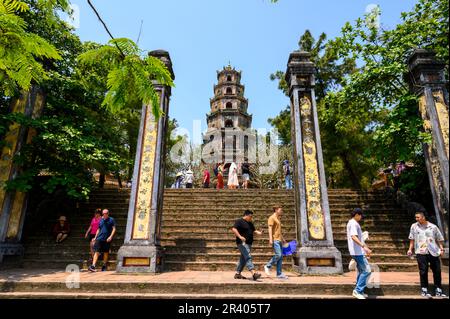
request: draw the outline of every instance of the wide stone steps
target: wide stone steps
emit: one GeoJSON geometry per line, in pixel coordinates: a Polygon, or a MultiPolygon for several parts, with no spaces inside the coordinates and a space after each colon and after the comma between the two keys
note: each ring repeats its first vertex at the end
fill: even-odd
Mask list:
{"type": "MultiPolygon", "coordinates": [[[[181,262],[177,261],[165,261],[165,269],[172,271],[236,271],[236,262],[232,261],[228,262],[208,262],[200,261],[202,262],[186,261],[181,262]]],[[[378,270],[384,272],[388,271],[399,272],[412,272],[418,270],[417,263],[392,263],[385,262],[381,263],[377,263],[378,270]]],[[[266,262],[254,263],[256,269],[263,270],[263,267],[266,262]]],[[[290,271],[291,265],[287,264],[283,264],[283,269],[290,271]]],[[[348,263],[343,262],[344,271],[347,271],[348,263]]]]}
{"type": "MultiPolygon", "coordinates": [[[[166,261],[199,261],[212,261],[223,262],[232,261],[236,263],[238,259],[238,249],[225,249],[213,251],[209,250],[183,250],[183,251],[171,249],[173,247],[165,247],[165,253],[166,261]]],[[[60,259],[64,258],[76,260],[84,260],[86,257],[86,251],[38,251],[40,252],[29,253],[28,258],[36,260],[40,259],[45,260],[52,258],[60,259]]],[[[373,254],[371,257],[370,262],[399,262],[408,263],[411,259],[405,254],[400,254],[393,252],[395,253],[373,254]]],[[[266,249],[257,249],[252,251],[252,255],[254,263],[262,263],[267,262],[274,255],[266,249]]],[[[284,261],[285,264],[291,264],[291,256],[285,256],[284,261]]],[[[343,259],[348,262],[350,259],[349,253],[343,254],[343,259]]],[[[116,259],[116,252],[111,252],[111,258],[116,259]]]]}
{"type": "MultiPolygon", "coordinates": [[[[209,225],[205,223],[197,225],[182,223],[169,223],[163,222],[163,233],[191,232],[200,233],[215,233],[219,234],[226,233],[230,233],[234,223],[229,223],[209,225]]],[[[396,224],[390,226],[390,232],[400,232],[400,234],[408,231],[407,236],[409,233],[409,227],[402,225],[394,225],[396,224]]],[[[380,223],[382,225],[367,225],[363,226],[365,231],[366,229],[371,234],[379,233],[380,227],[384,226],[380,223]]],[[[87,227],[81,224],[71,228],[72,235],[74,234],[83,234],[87,227]]],[[[295,232],[296,227],[294,223],[283,223],[283,231],[286,233],[295,232]]],[[[342,223],[333,226],[333,231],[338,233],[346,231],[346,224],[342,223]]],[[[267,227],[264,222],[255,222],[255,227],[267,232],[267,227]]],[[[390,224],[385,222],[384,225],[388,225],[390,224]]]]}
{"type": "MultiPolygon", "coordinates": [[[[217,261],[211,262],[207,262],[203,261],[199,262],[189,261],[169,261],[164,261],[164,267],[165,271],[183,271],[187,270],[192,271],[235,271],[237,265],[237,261],[221,262],[217,261]]],[[[34,259],[26,258],[23,263],[23,268],[36,269],[46,269],[65,270],[68,265],[76,265],[80,267],[80,269],[87,270],[87,259],[68,259],[63,260],[51,259],[34,259]]],[[[417,272],[417,262],[405,263],[399,263],[395,262],[391,263],[388,262],[376,263],[379,270],[383,272],[389,271],[392,272],[417,272]]],[[[108,264],[108,270],[113,271],[116,269],[116,260],[111,260],[108,264]]],[[[261,272],[266,261],[260,263],[255,261],[254,266],[261,272]]],[[[343,257],[343,262],[344,272],[348,271],[348,260],[346,263],[343,257]]],[[[290,264],[284,264],[283,269],[290,271],[292,270],[290,264]]],[[[101,266],[103,262],[99,261],[99,266],[101,266]]],[[[238,256],[234,258],[238,260],[238,256]]]]}
{"type": "MultiPolygon", "coordinates": [[[[205,253],[214,252],[236,252],[236,245],[227,240],[222,240],[212,241],[214,240],[204,241],[187,240],[183,241],[177,240],[174,241],[164,240],[162,244],[166,250],[170,250],[172,252],[207,252],[205,253]]],[[[36,244],[30,243],[27,247],[31,254],[37,252],[41,253],[76,252],[86,255],[89,247],[88,243],[86,242],[71,243],[70,246],[63,246],[52,243],[41,242],[36,244]]],[[[399,252],[399,250],[406,252],[409,244],[405,241],[402,241],[390,243],[386,243],[383,241],[370,241],[370,246],[377,254],[386,253],[390,254],[399,252]]],[[[268,248],[268,245],[263,245],[258,240],[252,247],[252,252],[266,252],[268,248]]],[[[335,241],[335,246],[344,253],[347,252],[347,243],[343,241],[335,241]]],[[[121,243],[113,242],[112,245],[113,248],[121,245],[121,243]]]]}
{"type": "MultiPolygon", "coordinates": [[[[179,238],[183,239],[203,239],[207,240],[216,239],[226,239],[230,241],[233,241],[235,237],[231,234],[229,232],[225,232],[220,235],[216,233],[211,234],[206,232],[198,233],[193,233],[180,230],[180,231],[168,233],[169,232],[163,232],[161,236],[165,239],[175,239],[179,238]]],[[[393,237],[397,239],[405,238],[405,236],[389,233],[391,232],[378,232],[380,233],[370,234],[371,239],[376,240],[383,240],[388,241],[392,239],[393,237]]],[[[286,240],[290,241],[296,238],[296,232],[285,232],[284,236],[286,240]]],[[[338,240],[346,239],[346,232],[334,232],[334,238],[338,240]]]]}
{"type": "MultiPolygon", "coordinates": [[[[165,191],[162,221],[162,245],[165,249],[165,269],[170,270],[234,270],[239,256],[234,243],[235,238],[230,229],[236,219],[241,217],[244,209],[250,209],[255,212],[254,220],[256,227],[265,230],[263,236],[255,236],[253,255],[256,266],[262,269],[263,264],[272,256],[272,250],[268,243],[266,223],[274,205],[281,204],[284,210],[282,220],[284,236],[287,240],[293,240],[297,237],[296,230],[294,196],[293,191],[279,190],[218,190],[209,189],[177,190],[169,189],[165,191]]],[[[356,207],[362,207],[366,216],[361,226],[371,234],[368,243],[374,252],[371,262],[376,263],[381,270],[398,271],[417,270],[416,262],[406,256],[409,226],[413,222],[404,210],[400,209],[381,192],[364,192],[353,190],[330,190],[328,195],[330,206],[334,239],[337,248],[341,250],[345,268],[349,261],[346,237],[346,226],[351,210],[356,207]]],[[[93,193],[88,202],[79,205],[79,215],[71,217],[71,235],[63,244],[57,245],[53,242],[50,231],[55,221],[49,220],[33,234],[26,236],[25,243],[26,252],[24,262],[27,267],[36,268],[45,266],[62,269],[71,263],[83,265],[89,257],[89,243],[84,238],[84,234],[89,225],[93,212],[97,208],[109,208],[117,224],[117,234],[112,245],[110,269],[114,269],[117,250],[123,244],[129,203],[129,190],[104,189],[93,193]]],[[[286,268],[290,268],[291,258],[286,258],[284,263],[286,268]]]]}
{"type": "MultiPolygon", "coordinates": [[[[164,226],[180,225],[187,226],[191,226],[195,225],[202,226],[206,225],[220,227],[231,227],[240,215],[231,216],[224,216],[208,214],[203,214],[200,216],[195,215],[189,216],[175,216],[171,215],[162,217],[162,222],[164,226]],[[215,219],[212,222],[211,219],[215,219]]],[[[405,228],[410,228],[409,224],[412,220],[408,218],[397,218],[386,216],[372,216],[365,218],[361,223],[362,228],[375,227],[378,229],[388,226],[397,226],[401,225],[405,228]]],[[[71,224],[71,231],[86,231],[90,223],[90,219],[85,219],[87,220],[77,221],[71,224]]],[[[349,218],[346,216],[342,216],[336,217],[332,215],[332,226],[346,226],[349,218]]],[[[282,221],[283,227],[295,224],[295,218],[291,216],[287,217],[283,217],[282,221]]],[[[267,218],[255,217],[253,219],[255,225],[259,227],[260,224],[264,224],[265,229],[266,227],[267,218]]],[[[122,224],[126,226],[127,218],[115,218],[116,223],[120,228],[122,224]]],[[[40,228],[43,232],[48,231],[45,226],[40,228]]],[[[48,221],[48,223],[52,223],[54,221],[48,221]]]]}

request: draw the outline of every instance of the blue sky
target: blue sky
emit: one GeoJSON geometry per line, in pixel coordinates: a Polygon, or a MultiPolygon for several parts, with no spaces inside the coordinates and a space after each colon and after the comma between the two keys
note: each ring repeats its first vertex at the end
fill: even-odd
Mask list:
{"type": "MultiPolygon", "coordinates": [[[[192,131],[194,120],[202,120],[202,131],[206,130],[206,114],[209,110],[209,100],[213,94],[213,86],[216,81],[216,70],[222,69],[230,61],[233,66],[242,71],[242,82],[246,88],[246,96],[249,100],[249,112],[253,114],[253,128],[270,128],[267,119],[276,115],[290,102],[277,88],[277,84],[269,80],[269,75],[276,70],[285,70],[289,53],[296,49],[299,37],[307,29],[311,30],[316,37],[323,31],[331,38],[339,35],[341,28],[346,21],[352,21],[364,15],[367,5],[378,4],[382,9],[381,22],[384,28],[391,28],[400,22],[400,12],[412,10],[416,0],[342,0],[338,1],[324,0],[281,0],[276,4],[271,4],[269,0],[132,0],[92,0],[115,37],[128,37],[136,41],[142,20],[143,26],[139,44],[143,50],[165,49],[169,52],[173,62],[176,78],[171,101],[169,115],[176,118],[181,127],[192,131]]],[[[71,2],[79,7],[79,27],[76,31],[83,41],[93,41],[105,43],[110,39],[85,0],[72,0],[71,2]]]]}

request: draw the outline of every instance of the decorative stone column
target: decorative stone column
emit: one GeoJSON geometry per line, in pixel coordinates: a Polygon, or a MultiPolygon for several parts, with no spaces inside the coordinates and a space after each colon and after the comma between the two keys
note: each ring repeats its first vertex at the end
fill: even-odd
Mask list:
{"type": "Polygon", "coordinates": [[[423,147],[432,195],[436,219],[439,227],[443,233],[445,240],[446,255],[448,259],[448,241],[449,197],[449,127],[448,92],[446,88],[447,83],[444,74],[445,63],[436,60],[434,53],[422,49],[418,49],[413,52],[408,61],[409,71],[407,78],[409,81],[411,91],[415,93],[419,99],[419,112],[423,120],[423,127],[424,131],[431,134],[433,141],[429,144],[424,144],[423,147]]]}
{"type": "MultiPolygon", "coordinates": [[[[6,192],[4,188],[5,182],[16,178],[20,171],[20,167],[13,163],[13,157],[22,150],[24,144],[30,143],[36,133],[34,129],[30,129],[17,123],[13,123],[10,127],[4,138],[5,144],[0,154],[0,264],[3,260],[3,257],[7,255],[23,255],[23,248],[21,244],[22,231],[27,207],[27,194],[22,192],[6,192]]],[[[21,97],[12,101],[11,113],[21,113],[28,117],[35,118],[39,117],[42,112],[44,105],[44,96],[42,90],[33,84],[28,92],[22,92],[21,97]]]]}
{"type": "Polygon", "coordinates": [[[297,223],[297,231],[300,244],[297,254],[299,258],[298,265],[293,265],[296,271],[307,274],[334,274],[343,272],[341,254],[334,245],[323,160],[314,88],[315,84],[315,66],[310,60],[310,53],[302,51],[295,51],[290,55],[286,74],[286,80],[289,85],[291,104],[291,131],[294,150],[294,187],[297,223]]]}
{"type": "MultiPolygon", "coordinates": [[[[128,218],[124,245],[119,249],[117,263],[117,272],[127,272],[149,273],[161,272],[163,267],[163,251],[160,245],[161,219],[163,208],[164,178],[164,163],[166,143],[166,134],[168,122],[169,101],[171,94],[171,88],[155,82],[154,86],[160,97],[160,107],[165,113],[156,121],[151,111],[151,105],[143,105],[142,111],[131,193],[128,214],[128,218]]],[[[170,71],[173,79],[175,78],[169,53],[165,51],[160,50],[150,52],[149,54],[162,60],[170,71]]]]}

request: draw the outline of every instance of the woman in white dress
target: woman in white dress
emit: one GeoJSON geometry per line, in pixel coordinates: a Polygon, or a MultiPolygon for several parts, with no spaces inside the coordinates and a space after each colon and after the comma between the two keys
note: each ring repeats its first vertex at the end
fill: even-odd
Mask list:
{"type": "Polygon", "coordinates": [[[228,182],[227,184],[229,189],[235,189],[238,187],[239,183],[237,173],[237,167],[235,163],[233,162],[230,166],[229,171],[228,182]]]}

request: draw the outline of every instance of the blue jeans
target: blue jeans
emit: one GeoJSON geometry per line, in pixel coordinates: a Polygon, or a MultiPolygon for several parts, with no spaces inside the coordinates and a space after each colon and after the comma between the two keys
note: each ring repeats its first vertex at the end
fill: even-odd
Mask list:
{"type": "Polygon", "coordinates": [[[286,189],[292,189],[292,182],[291,175],[286,175],[285,177],[285,181],[286,189]]]}
{"type": "Polygon", "coordinates": [[[357,283],[356,286],[355,291],[361,294],[363,293],[367,285],[367,282],[371,274],[370,266],[366,257],[362,255],[358,255],[360,256],[352,256],[352,258],[356,261],[358,274],[356,279],[357,283]]]}
{"type": "Polygon", "coordinates": [[[241,254],[239,262],[236,271],[237,273],[241,273],[243,270],[246,265],[248,269],[250,271],[254,270],[254,266],[252,261],[251,250],[251,245],[245,244],[240,244],[239,243],[238,248],[241,254]]]}
{"type": "Polygon", "coordinates": [[[274,253],[275,253],[273,257],[271,259],[266,265],[266,267],[270,268],[273,266],[272,265],[276,264],[277,273],[277,277],[278,276],[282,274],[282,262],[283,258],[282,251],[282,242],[277,240],[276,239],[273,243],[274,253]]]}

